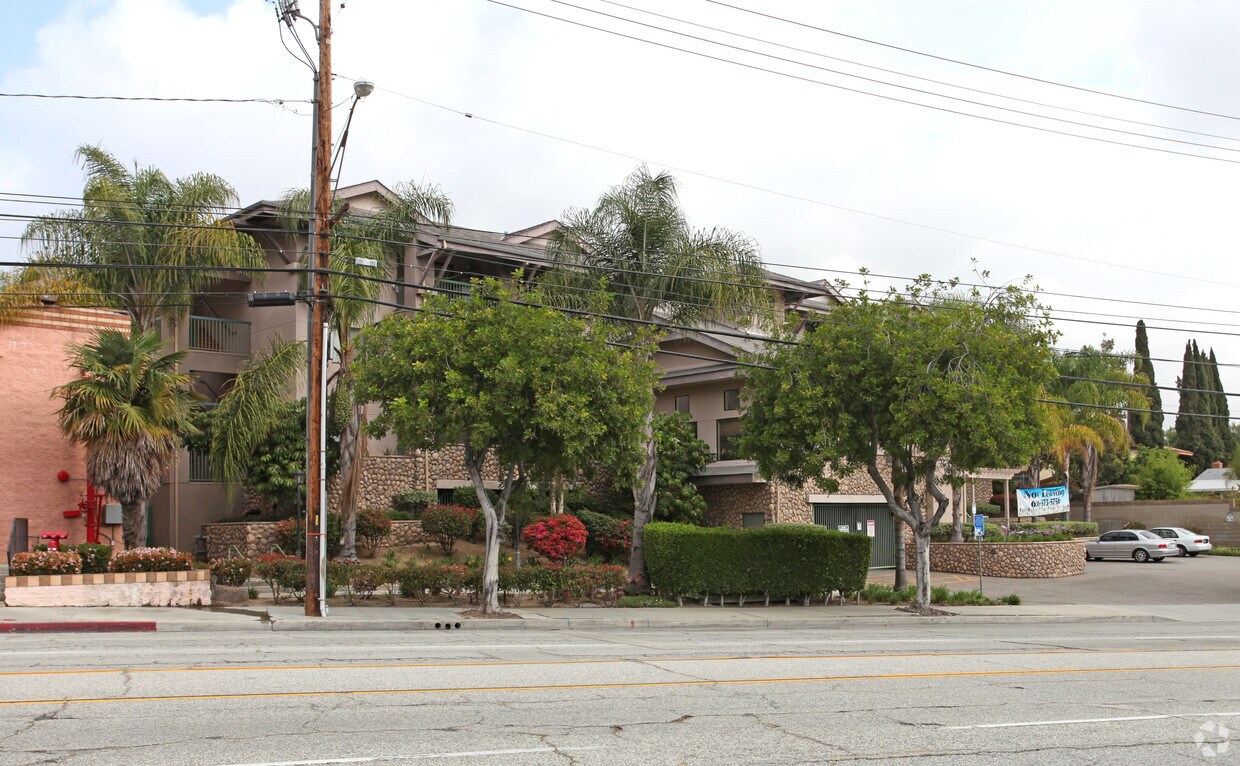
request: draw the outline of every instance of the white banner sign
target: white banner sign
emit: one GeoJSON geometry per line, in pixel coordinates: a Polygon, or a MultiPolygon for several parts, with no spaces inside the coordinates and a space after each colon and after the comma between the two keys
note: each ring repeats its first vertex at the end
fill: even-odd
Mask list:
{"type": "Polygon", "coordinates": [[[1067,513],[1069,509],[1069,499],[1067,487],[1063,486],[1041,488],[1017,489],[1017,502],[1018,516],[1036,516],[1059,513],[1067,513]]]}

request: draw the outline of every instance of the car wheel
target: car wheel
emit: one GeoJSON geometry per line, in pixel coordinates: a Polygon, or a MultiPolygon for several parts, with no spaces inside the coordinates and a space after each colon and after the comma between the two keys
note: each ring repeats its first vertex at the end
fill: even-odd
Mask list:
{"type": "Polygon", "coordinates": [[[1145,549],[1138,549],[1133,552],[1132,556],[1135,561],[1139,563],[1144,563],[1150,560],[1150,554],[1145,549]]]}
{"type": "Polygon", "coordinates": [[[1188,552],[1185,546],[1181,545],[1177,546],[1179,553],[1177,554],[1181,557],[1187,556],[1188,552]]]}
{"type": "Polygon", "coordinates": [[[1189,552],[1186,554],[1190,557],[1195,557],[1199,555],[1199,552],[1189,552]]]}
{"type": "Polygon", "coordinates": [[[1087,562],[1092,561],[1094,560],[1092,556],[1090,555],[1088,551],[1086,551],[1085,554],[1085,559],[1087,562]]]}

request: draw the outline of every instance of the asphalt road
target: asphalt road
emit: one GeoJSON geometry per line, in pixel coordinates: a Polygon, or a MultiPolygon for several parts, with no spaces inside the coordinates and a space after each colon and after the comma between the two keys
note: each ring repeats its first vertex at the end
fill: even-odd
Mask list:
{"type": "MultiPolygon", "coordinates": [[[[987,595],[996,596],[1018,594],[1024,603],[1035,605],[1092,604],[1223,604],[1240,602],[1240,557],[1202,556],[1192,558],[1169,558],[1159,563],[1112,560],[1087,562],[1085,574],[1066,578],[1036,579],[983,578],[982,587],[987,595]]],[[[933,572],[931,578],[933,585],[943,585],[955,590],[969,590],[978,588],[978,576],[933,572]]],[[[891,583],[894,578],[893,570],[875,570],[870,580],[891,583]]],[[[913,573],[909,571],[909,583],[913,582],[913,573]]]]}
{"type": "Polygon", "coordinates": [[[907,763],[930,764],[1226,763],[1240,761],[1240,742],[1233,750],[1224,729],[1240,728],[1240,622],[1137,624],[917,625],[811,631],[339,633],[237,633],[13,635],[0,637],[0,764],[263,765],[432,762],[488,765],[907,763]]]}

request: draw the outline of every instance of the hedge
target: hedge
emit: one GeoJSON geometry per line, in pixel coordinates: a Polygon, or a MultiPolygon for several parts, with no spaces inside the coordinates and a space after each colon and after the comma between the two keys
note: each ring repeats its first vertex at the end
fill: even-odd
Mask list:
{"type": "MultiPolygon", "coordinates": [[[[1019,522],[1013,521],[1008,537],[1025,538],[1017,541],[1042,541],[1056,539],[1068,539],[1086,537],[1095,537],[1099,534],[1097,522],[1059,521],[1019,522]]],[[[1001,528],[1001,520],[988,519],[984,539],[988,541],[1003,541],[1005,536],[1001,528]]],[[[931,530],[931,541],[941,542],[950,540],[952,529],[951,524],[938,524],[931,530]]],[[[962,526],[963,535],[966,539],[973,540],[971,520],[966,519],[962,526]]]]}
{"type": "Polygon", "coordinates": [[[870,540],[867,536],[835,531],[818,526],[799,524],[776,524],[757,529],[708,528],[664,522],[652,522],[645,527],[645,553],[652,586],[660,593],[679,598],[687,595],[716,594],[764,594],[768,598],[799,598],[828,597],[832,592],[855,593],[864,586],[870,562],[870,540]]]}

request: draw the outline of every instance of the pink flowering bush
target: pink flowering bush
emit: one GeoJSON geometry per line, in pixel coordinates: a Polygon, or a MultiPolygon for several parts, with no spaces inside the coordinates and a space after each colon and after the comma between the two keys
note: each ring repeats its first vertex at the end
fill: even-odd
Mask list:
{"type": "Polygon", "coordinates": [[[164,547],[134,548],[115,553],[110,560],[110,571],[119,573],[136,572],[187,571],[193,569],[193,559],[191,554],[164,547]]]}
{"type": "Polygon", "coordinates": [[[539,553],[545,556],[553,563],[562,563],[568,559],[579,554],[584,550],[587,538],[586,526],[576,517],[566,514],[560,514],[541,518],[522,531],[522,539],[539,553]]]}
{"type": "Polygon", "coordinates": [[[77,552],[44,550],[18,553],[13,556],[9,572],[11,576],[30,576],[45,575],[78,574],[82,572],[82,558],[77,552]]]}

